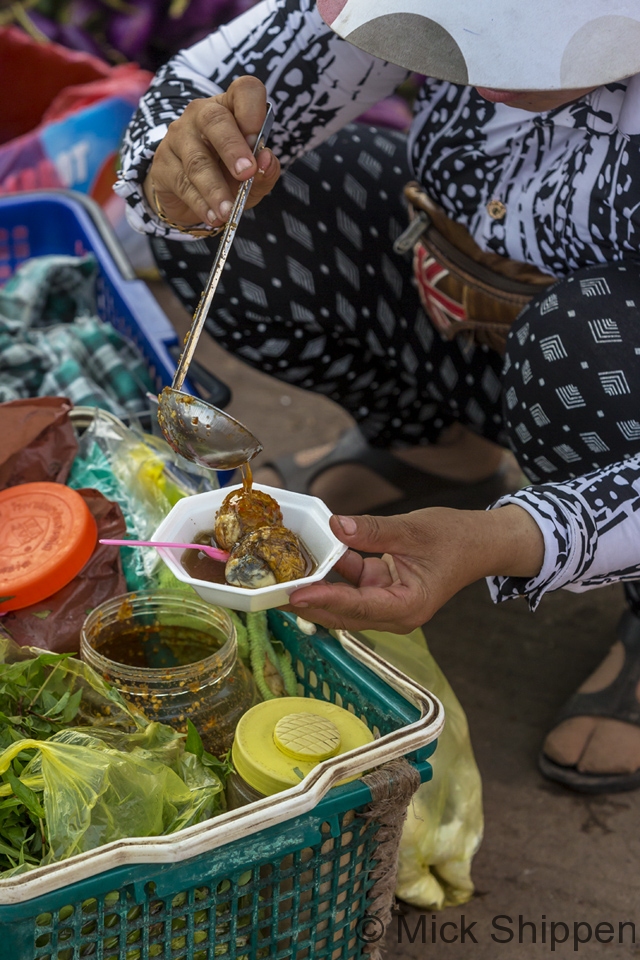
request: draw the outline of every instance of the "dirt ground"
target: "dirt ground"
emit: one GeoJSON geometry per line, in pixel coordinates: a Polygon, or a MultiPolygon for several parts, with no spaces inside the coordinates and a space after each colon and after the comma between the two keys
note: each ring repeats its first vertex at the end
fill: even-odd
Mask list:
{"type": "MultiPolygon", "coordinates": [[[[640,957],[639,792],[588,798],[545,782],[536,769],[536,755],[559,707],[608,650],[624,600],[617,585],[580,595],[563,591],[547,596],[534,616],[519,601],[493,606],[483,582],[467,588],[446,605],[425,628],[428,643],[467,712],[473,745],[483,780],[486,826],[484,840],[474,862],[475,897],[468,904],[432,915],[402,904],[385,941],[389,956],[403,959],[436,957],[445,960],[530,960],[547,956],[566,958],[640,957]]],[[[247,424],[265,445],[261,461],[335,439],[351,420],[329,400],[280,384],[238,362],[205,337],[198,357],[233,389],[229,412],[247,424]]],[[[155,284],[154,291],[180,333],[186,329],[189,319],[163,287],[155,284]]],[[[470,490],[467,496],[447,497],[447,505],[482,507],[482,490],[470,490]]]]}

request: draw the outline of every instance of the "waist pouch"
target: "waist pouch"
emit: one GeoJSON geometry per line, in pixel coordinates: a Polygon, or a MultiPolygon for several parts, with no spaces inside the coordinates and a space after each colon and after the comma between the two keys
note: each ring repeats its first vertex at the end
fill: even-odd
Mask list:
{"type": "Polygon", "coordinates": [[[409,206],[410,225],[393,245],[396,253],[405,253],[413,248],[414,259],[413,266],[422,305],[438,331],[449,340],[461,333],[503,354],[510,325],[526,304],[556,280],[554,276],[544,273],[534,266],[481,250],[465,226],[449,219],[416,182],[410,182],[403,190],[409,206]]]}

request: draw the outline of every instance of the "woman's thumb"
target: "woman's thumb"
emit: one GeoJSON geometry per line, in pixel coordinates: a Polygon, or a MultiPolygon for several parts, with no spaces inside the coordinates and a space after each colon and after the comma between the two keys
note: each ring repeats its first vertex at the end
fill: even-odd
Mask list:
{"type": "Polygon", "coordinates": [[[402,549],[402,536],[398,522],[401,518],[387,517],[376,517],[367,515],[357,516],[340,516],[334,515],[331,519],[330,524],[335,536],[352,549],[370,553],[392,553],[402,549]]]}

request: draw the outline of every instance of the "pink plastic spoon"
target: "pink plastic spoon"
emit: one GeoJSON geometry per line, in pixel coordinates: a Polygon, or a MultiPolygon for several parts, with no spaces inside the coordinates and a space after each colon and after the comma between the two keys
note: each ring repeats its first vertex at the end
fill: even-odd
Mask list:
{"type": "Polygon", "coordinates": [[[209,546],[202,544],[150,541],[146,541],[130,539],[126,540],[122,539],[99,539],[100,544],[129,547],[144,546],[159,548],[159,547],[178,548],[189,548],[196,549],[202,552],[212,559],[226,562],[230,554],[218,548],[209,546]]]}

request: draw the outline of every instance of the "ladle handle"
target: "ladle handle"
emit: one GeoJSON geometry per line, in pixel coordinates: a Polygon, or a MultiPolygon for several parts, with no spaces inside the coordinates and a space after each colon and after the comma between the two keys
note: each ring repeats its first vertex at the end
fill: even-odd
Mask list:
{"type": "MultiPolygon", "coordinates": [[[[254,179],[252,177],[241,184],[219,245],[209,277],[195,312],[182,354],[178,363],[172,384],[173,389],[180,391],[184,382],[205,322],[225,264],[254,179]]],[[[267,113],[252,154],[256,157],[266,144],[273,122],[273,108],[271,103],[267,103],[267,113]]]]}

